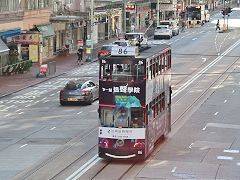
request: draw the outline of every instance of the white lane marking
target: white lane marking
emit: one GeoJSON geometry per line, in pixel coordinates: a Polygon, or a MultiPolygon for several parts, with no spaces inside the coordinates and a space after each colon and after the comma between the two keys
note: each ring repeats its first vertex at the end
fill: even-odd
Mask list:
{"type": "Polygon", "coordinates": [[[94,165],[100,160],[102,159],[98,157],[98,154],[97,154],[93,157],[87,162],[72,174],[67,178],[64,180],[71,180],[69,179],[76,180],[80,177],[89,169],[94,165]]]}
{"type": "Polygon", "coordinates": [[[225,56],[237,46],[240,44],[240,40],[239,40],[235,43],[219,56],[209,64],[200,71],[185,83],[178,89],[176,91],[172,96],[172,100],[175,97],[185,89],[198,78],[210,68],[213,66],[225,56]]]}
{"type": "Polygon", "coordinates": [[[240,166],[240,162],[237,162],[236,165],[239,166],[240,166]]]}
{"type": "Polygon", "coordinates": [[[189,146],[190,150],[192,147],[192,145],[195,143],[191,143],[189,146]]]}
{"type": "Polygon", "coordinates": [[[22,109],[18,109],[18,110],[15,111],[17,112],[22,111],[20,110],[22,109]]]}
{"type": "Polygon", "coordinates": [[[56,127],[53,127],[49,130],[53,130],[57,128],[56,127]]]}
{"type": "Polygon", "coordinates": [[[206,130],[207,126],[206,126],[201,130],[206,130]]]}
{"type": "Polygon", "coordinates": [[[23,114],[25,112],[20,112],[17,114],[23,114]]]}
{"type": "Polygon", "coordinates": [[[13,107],[15,107],[15,105],[12,105],[10,106],[0,110],[1,111],[9,111],[7,110],[13,107]]]}
{"type": "Polygon", "coordinates": [[[29,104],[25,106],[26,108],[31,106],[31,104],[29,104]]]}
{"type": "Polygon", "coordinates": [[[235,150],[227,149],[222,152],[232,153],[236,153],[234,154],[239,153],[239,150],[235,150]]]}
{"type": "Polygon", "coordinates": [[[21,146],[18,148],[22,148],[28,145],[29,144],[25,144],[21,146]]]}
{"type": "Polygon", "coordinates": [[[173,174],[175,172],[177,167],[174,167],[171,171],[173,174]]]}
{"type": "Polygon", "coordinates": [[[240,129],[240,125],[227,124],[219,123],[207,123],[206,127],[210,127],[221,128],[225,128],[236,129],[240,129]]]}
{"type": "Polygon", "coordinates": [[[33,103],[35,103],[35,104],[39,102],[40,101],[37,101],[33,103]]]}
{"type": "Polygon", "coordinates": [[[54,96],[56,94],[52,94],[49,96],[54,96]]]}
{"type": "Polygon", "coordinates": [[[206,60],[206,58],[202,58],[203,62],[207,61],[206,60]]]}
{"type": "Polygon", "coordinates": [[[81,111],[76,114],[81,114],[83,112],[81,111]]]}
{"type": "Polygon", "coordinates": [[[220,112],[215,112],[214,115],[216,115],[220,112]]]}
{"type": "Polygon", "coordinates": [[[236,90],[232,90],[232,93],[236,92],[234,91],[236,90]]]}
{"type": "Polygon", "coordinates": [[[228,100],[224,100],[224,103],[228,102],[226,101],[228,100]]]}
{"type": "Polygon", "coordinates": [[[11,116],[11,113],[10,113],[6,115],[4,116],[7,117],[11,116]]]}
{"type": "Polygon", "coordinates": [[[224,160],[233,160],[233,157],[229,156],[217,156],[217,159],[224,160]]]}

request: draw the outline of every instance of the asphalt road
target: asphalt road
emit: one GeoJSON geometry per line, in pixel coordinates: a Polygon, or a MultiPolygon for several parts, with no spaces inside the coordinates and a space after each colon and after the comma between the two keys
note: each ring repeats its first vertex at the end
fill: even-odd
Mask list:
{"type": "Polygon", "coordinates": [[[173,90],[172,107],[172,130],[167,139],[161,142],[152,155],[144,162],[138,163],[133,166],[129,163],[113,162],[107,162],[96,157],[97,151],[97,133],[98,117],[97,112],[98,104],[97,100],[90,106],[59,106],[58,92],[68,80],[74,78],[83,78],[98,81],[98,63],[91,63],[81,68],[77,68],[63,75],[33,86],[1,99],[1,108],[0,135],[1,139],[0,146],[0,179],[64,179],[70,177],[75,171],[79,179],[149,179],[153,178],[160,179],[240,179],[239,171],[240,161],[239,121],[238,100],[240,95],[239,82],[239,29],[235,28],[225,33],[216,32],[214,21],[221,17],[220,13],[212,17],[213,23],[208,23],[200,28],[191,29],[169,40],[162,40],[150,41],[154,43],[166,43],[171,44],[173,49],[172,64],[172,86],[173,90]],[[86,172],[78,170],[85,168],[86,172]]]}

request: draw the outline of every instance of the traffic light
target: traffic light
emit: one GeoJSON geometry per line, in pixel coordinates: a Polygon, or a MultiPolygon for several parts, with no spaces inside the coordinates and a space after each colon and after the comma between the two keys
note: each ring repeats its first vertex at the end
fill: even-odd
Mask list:
{"type": "Polygon", "coordinates": [[[230,13],[232,12],[232,8],[230,7],[229,6],[227,10],[229,14],[230,13]]]}
{"type": "Polygon", "coordinates": [[[227,10],[229,9],[225,8],[222,8],[222,13],[223,15],[227,15],[227,10]]]}

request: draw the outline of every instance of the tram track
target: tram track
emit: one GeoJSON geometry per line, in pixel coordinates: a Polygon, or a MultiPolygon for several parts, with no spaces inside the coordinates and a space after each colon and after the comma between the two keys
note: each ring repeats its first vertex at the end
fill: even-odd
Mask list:
{"type": "MultiPolygon", "coordinates": [[[[14,177],[12,180],[43,179],[59,179],[67,170],[71,169],[71,167],[79,163],[80,162],[86,162],[85,158],[88,156],[92,156],[91,152],[95,152],[96,148],[97,148],[97,144],[92,144],[92,146],[88,147],[88,149],[89,150],[85,150],[82,154],[77,152],[78,149],[80,149],[80,145],[82,144],[90,138],[91,140],[94,135],[92,135],[97,133],[97,127],[94,127],[90,132],[86,131],[84,134],[82,133],[77,136],[62,147],[58,150],[48,156],[40,162],[38,163],[14,177]],[[61,169],[56,169],[51,166],[54,164],[58,164],[60,163],[61,165],[61,169]],[[74,158],[70,161],[66,158],[70,156],[74,156],[74,158]],[[53,171],[48,171],[50,169],[53,171]]],[[[87,147],[83,148],[87,149],[87,147]]]]}

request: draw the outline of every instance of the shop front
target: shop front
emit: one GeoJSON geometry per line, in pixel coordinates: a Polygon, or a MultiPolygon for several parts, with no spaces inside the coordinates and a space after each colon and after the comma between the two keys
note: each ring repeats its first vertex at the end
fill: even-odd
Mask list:
{"type": "MultiPolygon", "coordinates": [[[[4,55],[5,56],[4,59],[5,59],[2,65],[4,66],[8,64],[12,64],[16,63],[19,59],[18,58],[19,51],[18,47],[15,43],[14,41],[14,37],[21,35],[21,30],[20,28],[18,29],[14,29],[6,31],[0,32],[0,39],[2,39],[3,43],[7,46],[9,50],[8,52],[8,56],[4,55]]],[[[6,53],[5,51],[4,53],[6,53]]]]}
{"type": "Polygon", "coordinates": [[[0,74],[1,76],[3,72],[3,68],[7,63],[8,59],[9,51],[10,50],[7,46],[1,39],[0,37],[0,74]]]}
{"type": "Polygon", "coordinates": [[[40,52],[39,64],[41,65],[43,61],[52,57],[53,57],[54,53],[54,41],[55,33],[50,24],[42,24],[40,25],[36,25],[36,27],[40,33],[42,35],[40,36],[39,37],[39,54],[40,52]]]}
{"type": "Polygon", "coordinates": [[[26,33],[19,36],[15,37],[15,43],[19,45],[18,46],[20,49],[19,58],[23,60],[31,60],[33,62],[38,62],[39,60],[39,33],[26,33]]]}

